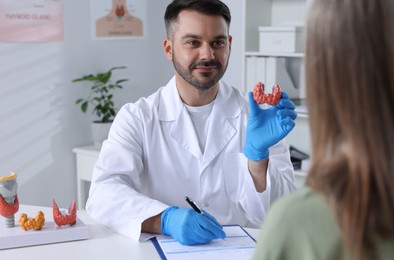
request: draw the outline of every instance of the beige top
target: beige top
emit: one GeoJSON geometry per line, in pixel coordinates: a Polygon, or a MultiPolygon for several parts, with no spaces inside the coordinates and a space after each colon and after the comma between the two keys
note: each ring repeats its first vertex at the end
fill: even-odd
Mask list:
{"type": "MultiPolygon", "coordinates": [[[[295,192],[284,197],[276,202],[268,213],[264,222],[260,236],[258,238],[258,244],[254,259],[279,259],[283,260],[290,259],[315,260],[323,259],[327,260],[350,259],[343,246],[340,231],[329,208],[327,203],[322,198],[309,188],[303,188],[295,192]]],[[[372,258],[382,260],[394,259],[394,238],[387,240],[376,240],[375,244],[379,258],[372,258]]]]}

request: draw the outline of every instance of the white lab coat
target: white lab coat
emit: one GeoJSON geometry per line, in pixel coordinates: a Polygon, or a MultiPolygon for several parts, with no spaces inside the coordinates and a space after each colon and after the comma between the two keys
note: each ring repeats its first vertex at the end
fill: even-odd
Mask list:
{"type": "Polygon", "coordinates": [[[94,168],[93,177],[86,209],[92,218],[124,235],[138,240],[141,233],[141,223],[146,219],[158,214],[170,206],[190,207],[184,200],[185,195],[189,196],[202,208],[211,214],[222,224],[237,224],[247,227],[259,227],[273,200],[294,190],[294,174],[287,145],[282,141],[269,149],[270,154],[267,178],[267,190],[262,193],[257,193],[247,167],[247,159],[243,154],[249,106],[237,90],[220,81],[219,90],[213,106],[205,150],[205,154],[201,152],[197,137],[193,125],[186,108],[182,102],[176,89],[174,76],[169,83],[147,98],[141,98],[137,102],[124,105],[119,112],[111,128],[108,139],[104,142],[97,162],[94,168]]]}

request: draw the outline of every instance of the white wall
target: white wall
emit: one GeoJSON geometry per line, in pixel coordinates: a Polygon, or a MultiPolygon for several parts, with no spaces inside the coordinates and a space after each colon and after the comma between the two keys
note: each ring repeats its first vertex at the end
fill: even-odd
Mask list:
{"type": "Polygon", "coordinates": [[[272,5],[271,24],[275,26],[303,26],[305,22],[305,16],[307,0],[273,0],[272,5]]]}
{"type": "Polygon", "coordinates": [[[230,27],[230,35],[232,35],[232,46],[229,63],[227,69],[227,71],[222,79],[229,84],[241,90],[243,89],[243,73],[242,69],[244,65],[245,35],[245,23],[244,19],[245,7],[245,2],[240,0],[222,0],[229,8],[231,12],[232,19],[230,27]]]}
{"type": "Polygon", "coordinates": [[[147,22],[147,38],[132,40],[93,41],[90,35],[90,12],[88,0],[64,0],[65,42],[37,43],[0,43],[0,176],[6,176],[12,171],[17,172],[18,190],[20,203],[44,206],[50,206],[53,197],[61,207],[67,207],[71,200],[76,197],[76,181],[75,156],[72,152],[73,147],[91,144],[90,122],[93,117],[91,113],[83,114],[74,102],[78,98],[86,96],[89,87],[69,83],[72,79],[90,73],[103,72],[113,66],[125,65],[128,69],[113,73],[116,78],[127,78],[131,80],[125,85],[125,89],[115,93],[116,106],[120,107],[124,103],[137,100],[141,96],[147,96],[166,83],[173,74],[172,64],[165,58],[162,48],[162,43],[165,36],[163,21],[164,9],[171,0],[146,0],[148,9],[147,22]]]}

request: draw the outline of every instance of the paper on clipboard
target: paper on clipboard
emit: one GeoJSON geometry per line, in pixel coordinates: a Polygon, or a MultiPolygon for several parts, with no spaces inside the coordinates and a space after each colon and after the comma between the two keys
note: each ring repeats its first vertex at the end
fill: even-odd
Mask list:
{"type": "Polygon", "coordinates": [[[232,225],[228,226],[222,226],[226,234],[226,239],[217,239],[213,240],[209,243],[201,245],[188,246],[182,245],[172,238],[162,235],[155,237],[152,241],[162,260],[178,260],[184,259],[193,260],[202,259],[206,260],[215,259],[235,259],[239,260],[246,259],[251,259],[256,247],[256,241],[241,227],[237,225],[232,225]]]}

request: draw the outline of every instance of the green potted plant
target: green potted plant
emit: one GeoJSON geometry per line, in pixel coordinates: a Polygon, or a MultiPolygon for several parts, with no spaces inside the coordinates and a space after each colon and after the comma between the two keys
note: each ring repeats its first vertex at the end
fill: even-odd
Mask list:
{"type": "Polygon", "coordinates": [[[125,65],[120,67],[114,67],[103,73],[85,75],[79,78],[72,80],[73,83],[80,82],[87,82],[91,83],[90,92],[87,98],[78,98],[75,103],[80,106],[80,108],[83,113],[87,112],[90,105],[93,105],[93,112],[98,118],[92,122],[92,128],[94,144],[97,148],[101,148],[102,141],[107,138],[109,129],[116,114],[116,112],[113,100],[113,94],[114,90],[123,88],[122,83],[128,81],[128,79],[121,79],[114,81],[112,78],[112,71],[120,69],[126,69],[125,65]]]}

